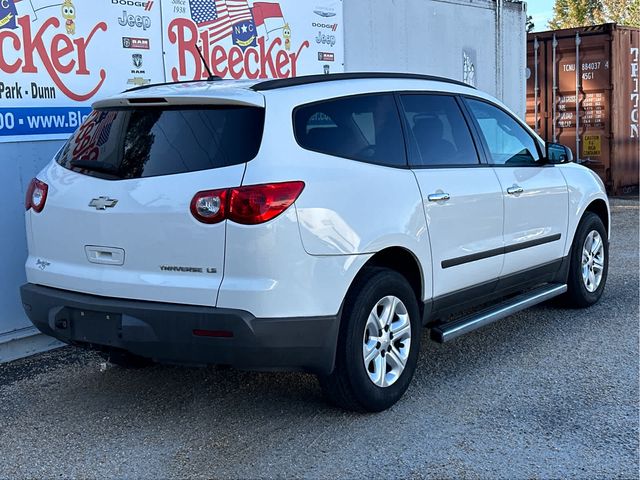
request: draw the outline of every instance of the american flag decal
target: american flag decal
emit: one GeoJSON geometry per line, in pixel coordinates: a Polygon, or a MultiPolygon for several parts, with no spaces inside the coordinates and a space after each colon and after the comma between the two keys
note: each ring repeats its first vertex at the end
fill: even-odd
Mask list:
{"type": "Polygon", "coordinates": [[[247,0],[189,0],[191,11],[191,17],[200,29],[207,29],[209,33],[210,44],[214,44],[231,35],[233,25],[244,20],[253,20],[253,18],[247,0]]]}
{"type": "MultiPolygon", "coordinates": [[[[94,160],[98,157],[100,148],[108,142],[113,124],[117,116],[117,111],[93,111],[80,128],[75,136],[73,152],[72,154],[75,159],[84,160],[94,160]]],[[[71,145],[71,141],[65,149],[65,155],[71,145]]]]}
{"type": "Polygon", "coordinates": [[[103,145],[108,141],[113,123],[116,117],[117,112],[113,111],[103,112],[102,113],[99,119],[99,126],[98,130],[94,134],[94,139],[97,135],[97,141],[96,143],[99,147],[103,145]]]}

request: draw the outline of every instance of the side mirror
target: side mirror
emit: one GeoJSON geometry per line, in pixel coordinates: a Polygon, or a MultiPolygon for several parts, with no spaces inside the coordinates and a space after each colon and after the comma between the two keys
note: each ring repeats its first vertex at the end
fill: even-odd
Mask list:
{"type": "Polygon", "coordinates": [[[561,164],[573,162],[574,160],[573,154],[571,149],[563,145],[555,143],[546,143],[546,158],[549,163],[554,164],[561,164]]]}

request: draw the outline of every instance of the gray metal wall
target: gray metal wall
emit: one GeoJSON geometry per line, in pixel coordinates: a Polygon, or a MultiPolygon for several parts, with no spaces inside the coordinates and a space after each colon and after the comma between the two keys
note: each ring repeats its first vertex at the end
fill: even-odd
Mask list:
{"type": "Polygon", "coordinates": [[[7,361],[48,347],[58,343],[41,337],[32,338],[37,332],[23,312],[18,289],[20,285],[26,281],[24,266],[27,254],[24,218],[24,201],[26,188],[29,182],[44,166],[62,145],[61,141],[44,141],[40,142],[6,143],[0,144],[0,206],[0,257],[2,264],[0,271],[0,362],[7,361]]]}
{"type": "Polygon", "coordinates": [[[345,71],[406,71],[436,75],[463,80],[463,51],[470,57],[475,67],[477,87],[498,97],[523,118],[525,113],[526,51],[525,12],[523,3],[517,3],[489,0],[344,0],[345,46],[345,71]],[[495,15],[498,8],[500,15],[495,15]]]}

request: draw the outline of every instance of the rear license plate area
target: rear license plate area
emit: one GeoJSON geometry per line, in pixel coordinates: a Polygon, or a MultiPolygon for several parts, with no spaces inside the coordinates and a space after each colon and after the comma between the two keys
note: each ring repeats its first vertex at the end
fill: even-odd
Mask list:
{"type": "Polygon", "coordinates": [[[112,313],[98,312],[76,309],[68,309],[68,314],[70,321],[72,334],[72,338],[77,341],[102,345],[116,346],[121,343],[121,315],[112,313]]]}

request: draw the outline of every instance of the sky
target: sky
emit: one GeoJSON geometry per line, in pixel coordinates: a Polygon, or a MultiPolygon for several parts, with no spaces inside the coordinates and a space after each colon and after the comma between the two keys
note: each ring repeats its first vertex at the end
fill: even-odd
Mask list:
{"type": "Polygon", "coordinates": [[[541,31],[548,30],[547,24],[553,15],[553,10],[554,0],[527,0],[527,14],[532,16],[535,27],[534,31],[541,31]]]}

